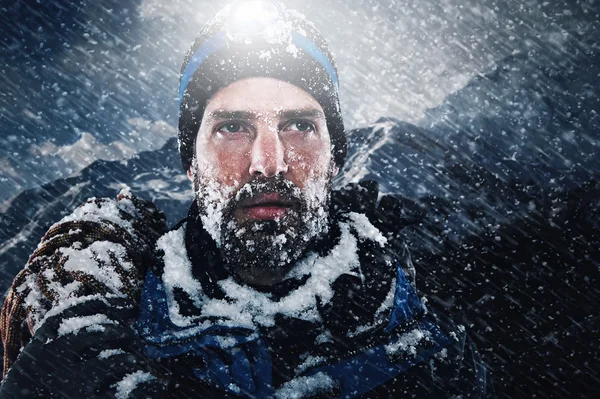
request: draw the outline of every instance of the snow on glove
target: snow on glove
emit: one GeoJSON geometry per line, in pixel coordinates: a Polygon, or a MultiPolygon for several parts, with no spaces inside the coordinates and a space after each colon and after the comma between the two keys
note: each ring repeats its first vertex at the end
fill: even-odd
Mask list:
{"type": "Polygon", "coordinates": [[[163,378],[168,372],[151,367],[141,350],[137,337],[127,322],[136,315],[135,307],[122,298],[90,299],[47,318],[20,354],[8,373],[0,390],[0,396],[8,398],[47,398],[51,397],[68,398],[113,397],[124,398],[131,397],[136,389],[143,389],[146,396],[153,392],[158,397],[163,396],[166,391],[167,384],[156,376],[163,378]]]}
{"type": "Polygon", "coordinates": [[[123,297],[135,301],[139,296],[146,268],[152,261],[152,249],[156,240],[167,229],[165,216],[151,203],[137,198],[127,192],[121,192],[117,200],[103,199],[91,199],[50,228],[24,268],[15,279],[3,306],[0,326],[4,348],[4,371],[5,375],[21,349],[39,326],[46,312],[58,306],[64,307],[80,297],[94,295],[123,297]]]}

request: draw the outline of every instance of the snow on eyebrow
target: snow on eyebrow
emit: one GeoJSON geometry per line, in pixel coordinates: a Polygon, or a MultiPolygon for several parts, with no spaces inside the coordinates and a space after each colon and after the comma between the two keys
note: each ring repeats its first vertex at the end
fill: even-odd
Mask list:
{"type": "Polygon", "coordinates": [[[369,220],[366,215],[353,212],[348,213],[349,218],[354,221],[354,226],[356,230],[359,235],[359,237],[377,242],[383,247],[387,244],[387,240],[382,234],[369,220]]]}
{"type": "Polygon", "coordinates": [[[110,319],[104,314],[95,314],[97,315],[85,316],[80,316],[63,319],[57,331],[59,336],[61,336],[72,333],[76,334],[83,328],[89,327],[102,324],[118,324],[118,323],[110,319]]]}
{"type": "Polygon", "coordinates": [[[350,274],[357,275],[356,270],[360,267],[357,251],[357,241],[350,231],[350,227],[344,223],[340,223],[341,234],[340,241],[327,256],[320,257],[312,253],[299,263],[288,277],[298,277],[304,275],[310,275],[306,283],[278,301],[271,300],[269,294],[258,292],[229,278],[218,282],[226,295],[227,300],[221,300],[215,299],[205,302],[202,308],[202,315],[220,317],[235,322],[237,326],[255,327],[256,325],[273,326],[275,322],[274,318],[276,314],[282,314],[309,321],[318,321],[320,317],[317,308],[317,297],[323,302],[329,302],[333,295],[332,284],[341,274],[350,274]]]}
{"type": "Polygon", "coordinates": [[[328,375],[322,372],[318,372],[315,375],[299,377],[285,383],[279,388],[275,394],[275,398],[280,399],[290,399],[303,398],[316,395],[331,390],[337,386],[334,380],[328,375]]]}
{"type": "Polygon", "coordinates": [[[156,380],[156,377],[149,373],[140,370],[133,373],[127,374],[121,381],[111,386],[116,388],[115,399],[126,399],[130,397],[130,396],[137,387],[139,385],[149,381],[156,380]]]}
{"type": "Polygon", "coordinates": [[[192,272],[192,265],[188,257],[185,245],[185,228],[183,227],[177,230],[171,231],[162,236],[157,242],[157,248],[164,252],[164,268],[162,278],[167,296],[170,320],[176,325],[182,327],[190,325],[192,318],[181,315],[179,309],[179,305],[174,296],[174,288],[178,287],[187,293],[196,306],[201,307],[203,292],[200,282],[193,277],[192,272]]]}

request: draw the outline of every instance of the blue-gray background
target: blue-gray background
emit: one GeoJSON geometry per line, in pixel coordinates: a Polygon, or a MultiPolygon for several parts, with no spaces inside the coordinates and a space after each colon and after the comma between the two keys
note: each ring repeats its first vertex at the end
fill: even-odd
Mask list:
{"type": "MultiPolygon", "coordinates": [[[[433,304],[467,327],[489,367],[499,397],[600,397],[600,156],[600,4],[596,1],[523,0],[317,1],[289,1],[312,19],[328,39],[340,69],[342,106],[350,140],[349,157],[337,185],[361,179],[379,179],[382,190],[404,196],[399,226],[413,223],[402,231],[416,263],[418,288],[433,304]]],[[[179,65],[196,32],[223,4],[206,1],[39,1],[3,2],[0,13],[0,288],[4,292],[50,225],[91,196],[114,197],[121,186],[129,185],[134,193],[155,202],[166,213],[171,225],[184,216],[191,199],[189,183],[180,168],[176,146],[177,88],[179,65]]]]}
{"type": "MultiPolygon", "coordinates": [[[[180,63],[192,39],[202,26],[224,3],[213,1],[173,0],[33,1],[3,1],[0,16],[0,202],[21,191],[78,171],[96,159],[126,159],[141,150],[156,149],[175,134],[177,111],[176,94],[180,63]]],[[[285,2],[306,14],[323,32],[329,41],[340,68],[342,105],[347,126],[353,128],[372,123],[381,116],[391,116],[409,122],[420,122],[426,109],[433,107],[494,63],[510,55],[542,50],[560,53],[565,41],[598,35],[598,1],[522,0],[445,0],[397,1],[345,0],[323,1],[309,0],[285,2]]]]}

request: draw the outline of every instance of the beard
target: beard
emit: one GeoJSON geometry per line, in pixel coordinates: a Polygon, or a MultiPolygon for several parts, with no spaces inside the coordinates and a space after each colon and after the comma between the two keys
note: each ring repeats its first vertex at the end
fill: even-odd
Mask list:
{"type": "Polygon", "coordinates": [[[328,210],[331,192],[332,172],[326,176],[310,182],[302,189],[280,176],[269,178],[259,176],[239,188],[221,185],[213,181],[204,181],[195,174],[194,179],[194,187],[203,226],[217,244],[220,250],[224,266],[237,280],[254,285],[269,285],[282,281],[296,262],[307,253],[312,243],[327,232],[329,223],[328,210]],[[269,193],[276,193],[285,203],[290,205],[282,218],[259,220],[240,218],[238,212],[252,202],[253,198],[269,193]]]}

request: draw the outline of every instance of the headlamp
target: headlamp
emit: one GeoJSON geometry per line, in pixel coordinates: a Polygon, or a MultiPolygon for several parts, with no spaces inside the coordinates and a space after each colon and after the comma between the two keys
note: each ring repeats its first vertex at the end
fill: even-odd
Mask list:
{"type": "Polygon", "coordinates": [[[338,89],[338,79],[336,71],[331,62],[318,46],[305,36],[292,28],[281,5],[276,0],[239,0],[230,6],[225,17],[225,28],[205,40],[196,50],[188,62],[181,76],[179,91],[179,103],[182,104],[185,91],[194,74],[211,55],[223,49],[231,49],[237,51],[250,51],[263,48],[267,49],[271,46],[287,48],[290,44],[292,51],[300,50],[316,61],[328,74],[336,90],[338,89]]]}
{"type": "Polygon", "coordinates": [[[228,45],[232,46],[241,45],[250,45],[265,42],[271,44],[282,44],[291,42],[291,29],[287,23],[285,15],[279,3],[275,1],[261,0],[239,0],[231,6],[227,20],[226,34],[228,45]]]}

